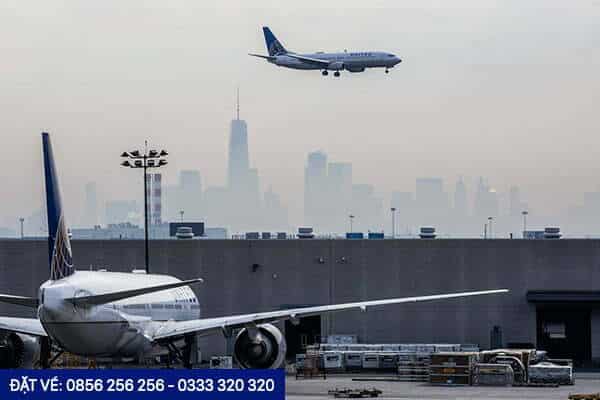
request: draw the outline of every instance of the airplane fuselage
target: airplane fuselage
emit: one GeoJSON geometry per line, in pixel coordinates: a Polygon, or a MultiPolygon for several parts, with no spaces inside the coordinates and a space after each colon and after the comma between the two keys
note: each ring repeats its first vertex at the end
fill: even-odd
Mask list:
{"type": "Polygon", "coordinates": [[[182,321],[200,318],[200,309],[198,300],[192,290],[187,286],[157,292],[99,305],[77,305],[64,299],[86,296],[118,290],[128,290],[157,285],[179,282],[176,278],[164,275],[150,275],[135,273],[124,273],[93,271],[78,271],[72,275],[57,281],[48,281],[40,286],[38,316],[44,328],[52,340],[71,353],[87,356],[110,357],[137,357],[151,352],[154,346],[151,336],[154,321],[182,321]]]}
{"type": "Polygon", "coordinates": [[[326,69],[336,71],[345,70],[352,72],[361,72],[368,68],[391,68],[400,62],[399,58],[391,53],[381,52],[367,52],[349,52],[327,53],[321,53],[299,54],[300,56],[308,58],[329,61],[329,66],[325,68],[321,65],[295,58],[287,54],[277,55],[270,62],[278,66],[295,69],[308,70],[322,70],[326,69]]]}

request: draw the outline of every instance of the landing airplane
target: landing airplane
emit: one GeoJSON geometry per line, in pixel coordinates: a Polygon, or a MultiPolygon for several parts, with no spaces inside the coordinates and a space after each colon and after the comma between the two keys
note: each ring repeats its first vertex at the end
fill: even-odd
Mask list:
{"type": "Polygon", "coordinates": [[[282,364],[286,351],[284,335],[271,323],[287,320],[297,323],[303,317],[354,309],[366,310],[371,307],[394,304],[436,300],[508,292],[505,289],[388,299],[309,307],[201,319],[199,301],[189,286],[203,281],[199,278],[183,281],[167,275],[75,270],[67,227],[65,221],[49,133],[42,133],[42,139],[49,235],[49,256],[50,278],[40,286],[37,298],[4,294],[0,296],[0,301],[37,309],[37,318],[0,317],[0,329],[11,352],[10,367],[31,366],[33,354],[39,354],[39,366],[49,368],[56,357],[50,360],[51,346],[82,356],[115,359],[127,358],[140,360],[147,356],[162,352],[190,367],[191,350],[196,336],[221,333],[228,337],[236,330],[234,357],[241,368],[277,368],[282,364]]]}
{"type": "Polygon", "coordinates": [[[330,53],[320,52],[304,54],[300,54],[288,51],[285,48],[268,27],[263,27],[263,31],[265,39],[268,55],[249,53],[249,55],[265,59],[269,62],[278,66],[294,69],[305,70],[321,70],[323,76],[327,76],[329,71],[334,71],[334,76],[339,77],[340,71],[345,70],[351,72],[363,72],[368,68],[384,68],[387,74],[389,70],[402,61],[395,55],[390,53],[374,51],[354,52],[346,52],[330,53]]]}

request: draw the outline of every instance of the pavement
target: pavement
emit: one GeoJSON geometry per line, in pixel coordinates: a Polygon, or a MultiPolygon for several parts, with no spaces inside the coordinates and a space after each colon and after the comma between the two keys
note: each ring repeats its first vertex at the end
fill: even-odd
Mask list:
{"type": "Polygon", "coordinates": [[[288,376],[286,380],[286,399],[309,399],[313,400],[334,398],[328,395],[328,390],[338,388],[352,388],[357,389],[374,387],[384,392],[379,398],[390,399],[438,400],[442,399],[467,400],[488,399],[492,400],[511,399],[536,400],[548,400],[559,399],[566,400],[570,394],[593,393],[600,393],[600,374],[588,374],[575,375],[575,385],[569,386],[561,386],[557,388],[545,387],[494,387],[472,386],[433,386],[426,383],[416,382],[362,382],[352,381],[353,376],[328,376],[325,380],[321,378],[295,380],[295,376],[288,376]]]}

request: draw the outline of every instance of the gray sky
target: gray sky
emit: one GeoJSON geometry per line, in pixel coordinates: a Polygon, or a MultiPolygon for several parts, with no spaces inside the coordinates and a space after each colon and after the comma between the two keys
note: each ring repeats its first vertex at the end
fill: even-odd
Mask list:
{"type": "Polygon", "coordinates": [[[242,117],[248,121],[251,163],[259,169],[262,186],[272,185],[292,210],[292,224],[300,214],[306,152],[322,148],[332,160],[353,162],[355,181],[372,183],[388,203],[391,190],[413,190],[416,176],[441,176],[452,190],[457,176],[485,176],[501,192],[513,184],[519,185],[531,207],[545,213],[558,212],[581,199],[581,192],[598,189],[600,78],[600,1],[509,0],[311,1],[226,1],[157,1],[105,0],[101,2],[0,0],[0,129],[4,150],[0,162],[3,193],[0,223],[17,215],[28,215],[41,204],[43,190],[39,132],[46,129],[52,133],[69,218],[79,218],[85,181],[96,180],[101,194],[132,198],[141,192],[140,177],[132,171],[118,169],[120,151],[141,145],[145,137],[172,153],[166,179],[173,182],[177,170],[184,168],[200,169],[205,186],[224,184],[229,121],[233,116],[236,85],[241,87],[242,117]],[[376,70],[360,74],[344,73],[341,79],[321,77],[318,71],[306,72],[280,69],[245,54],[265,51],[261,25],[269,25],[286,47],[295,51],[380,50],[396,53],[405,61],[388,75],[376,70]]]}

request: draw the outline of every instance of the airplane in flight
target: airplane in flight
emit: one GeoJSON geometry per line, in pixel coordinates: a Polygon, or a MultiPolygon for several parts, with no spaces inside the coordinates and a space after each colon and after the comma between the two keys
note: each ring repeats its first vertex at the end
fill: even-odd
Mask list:
{"type": "Polygon", "coordinates": [[[263,31],[265,39],[268,55],[249,53],[252,56],[262,58],[275,65],[288,68],[302,70],[321,70],[323,76],[327,76],[330,71],[334,71],[333,75],[339,77],[342,70],[355,73],[363,72],[368,68],[385,68],[385,72],[388,73],[390,69],[402,61],[399,57],[391,53],[375,51],[349,52],[345,51],[343,52],[331,53],[321,52],[301,54],[293,52],[287,50],[271,31],[269,27],[263,27],[263,31]]]}
{"type": "Polygon", "coordinates": [[[42,140],[49,236],[49,280],[41,284],[36,298],[5,294],[0,295],[0,301],[32,308],[37,311],[37,318],[0,317],[0,330],[10,351],[9,367],[16,368],[33,365],[33,356],[38,354],[40,368],[49,368],[62,351],[93,358],[113,360],[141,360],[149,356],[164,354],[177,361],[181,361],[185,367],[191,367],[192,346],[197,336],[219,334],[229,337],[235,333],[234,357],[241,368],[277,368],[282,364],[287,349],[284,334],[272,323],[288,320],[297,325],[302,317],[356,309],[366,311],[369,307],[464,297],[508,292],[503,289],[364,301],[206,318],[201,318],[199,301],[190,286],[202,282],[200,278],[181,280],[171,276],[145,273],[141,271],[131,273],[75,270],[71,247],[63,210],[49,133],[42,133],[42,140]],[[57,354],[51,359],[51,348],[58,349],[57,354]]]}

